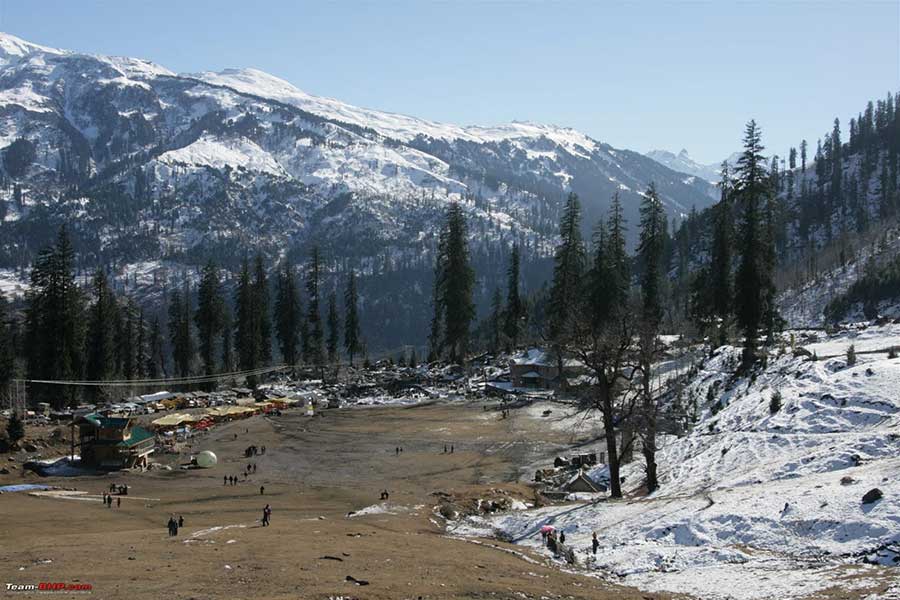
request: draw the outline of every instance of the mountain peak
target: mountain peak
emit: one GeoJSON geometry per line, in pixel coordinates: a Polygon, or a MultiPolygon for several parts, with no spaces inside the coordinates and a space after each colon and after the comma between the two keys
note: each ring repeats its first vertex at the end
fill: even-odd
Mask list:
{"type": "Polygon", "coordinates": [[[32,43],[7,32],[0,32],[0,59],[4,59],[7,62],[20,59],[36,52],[42,52],[54,54],[64,54],[65,51],[32,43]]]}

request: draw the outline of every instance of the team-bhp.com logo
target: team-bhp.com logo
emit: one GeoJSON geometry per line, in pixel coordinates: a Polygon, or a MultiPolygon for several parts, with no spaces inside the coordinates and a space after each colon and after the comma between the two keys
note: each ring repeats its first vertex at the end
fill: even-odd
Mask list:
{"type": "Polygon", "coordinates": [[[77,592],[92,592],[92,584],[86,583],[50,582],[41,582],[36,584],[22,584],[6,583],[6,592],[62,592],[66,593],[77,592]]]}

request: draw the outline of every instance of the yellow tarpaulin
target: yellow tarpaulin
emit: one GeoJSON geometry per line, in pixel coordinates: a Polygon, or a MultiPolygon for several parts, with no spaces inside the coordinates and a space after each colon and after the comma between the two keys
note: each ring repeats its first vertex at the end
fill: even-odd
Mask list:
{"type": "Polygon", "coordinates": [[[162,427],[175,426],[185,422],[192,422],[200,419],[195,417],[195,416],[184,413],[176,413],[164,416],[152,421],[153,425],[162,427]]]}

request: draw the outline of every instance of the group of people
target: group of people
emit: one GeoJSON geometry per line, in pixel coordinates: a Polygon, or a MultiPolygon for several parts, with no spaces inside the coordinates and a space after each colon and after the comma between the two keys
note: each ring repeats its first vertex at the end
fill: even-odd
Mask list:
{"type": "Polygon", "coordinates": [[[245,449],[245,457],[248,457],[258,455],[264,455],[266,452],[266,446],[262,446],[258,447],[255,445],[251,445],[245,449]]]}
{"type": "Polygon", "coordinates": [[[398,446],[396,447],[395,448],[395,455],[399,456],[399,454],[403,452],[403,448],[398,446]]]}
{"type": "MultiPolygon", "coordinates": [[[[224,476],[223,479],[223,485],[235,485],[239,482],[239,477],[237,476],[224,476]]],[[[246,474],[245,477],[246,479],[246,474]]]]}
{"type": "MultiPolygon", "coordinates": [[[[544,545],[556,555],[560,554],[563,550],[566,539],[565,531],[557,530],[548,527],[541,530],[544,545]]],[[[599,542],[596,531],[592,533],[592,546],[591,548],[592,554],[596,557],[599,546],[599,542]]]]}
{"type": "MultiPolygon", "coordinates": [[[[109,508],[113,505],[113,498],[111,494],[104,492],[103,497],[103,502],[106,507],[109,508]]],[[[116,503],[117,507],[121,507],[121,497],[116,497],[116,503]]]]}
{"type": "Polygon", "coordinates": [[[168,521],[168,530],[170,536],[177,536],[179,528],[184,526],[184,520],[183,516],[179,516],[177,520],[173,514],[168,521]]]}
{"type": "Polygon", "coordinates": [[[120,495],[128,495],[128,491],[129,489],[127,484],[122,485],[118,485],[114,483],[111,483],[109,489],[109,493],[114,493],[120,495]]]}
{"type": "MultiPolygon", "coordinates": [[[[454,445],[451,444],[449,447],[449,453],[454,453],[454,445]]],[[[448,453],[448,445],[446,444],[444,444],[444,448],[443,450],[445,454],[448,453]]]]}

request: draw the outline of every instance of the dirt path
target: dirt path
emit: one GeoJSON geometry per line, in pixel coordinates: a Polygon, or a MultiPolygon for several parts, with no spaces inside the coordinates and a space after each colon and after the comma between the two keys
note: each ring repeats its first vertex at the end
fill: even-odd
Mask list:
{"type": "MultiPolygon", "coordinates": [[[[0,571],[4,582],[21,584],[45,581],[91,583],[94,598],[162,599],[247,598],[510,598],[643,599],[651,596],[594,579],[567,574],[538,560],[524,560],[521,549],[486,540],[479,544],[447,537],[432,514],[436,491],[476,495],[480,490],[500,486],[517,495],[530,493],[517,482],[521,467],[548,455],[569,436],[530,427],[526,419],[499,420],[497,413],[484,413],[478,405],[433,405],[410,408],[374,408],[332,411],[313,419],[294,412],[272,419],[259,417],[219,427],[194,443],[193,451],[212,450],[221,458],[215,468],[38,480],[99,494],[113,481],[130,485],[132,498],[123,498],[121,508],[105,508],[101,503],[11,493],[0,496],[0,513],[3,517],[0,571]],[[257,473],[235,486],[223,485],[224,476],[241,474],[247,462],[257,463],[257,473]],[[171,514],[184,516],[185,524],[177,538],[168,537],[165,524],[171,514]],[[267,454],[245,460],[242,450],[250,444],[267,447],[267,454]],[[272,527],[260,527],[261,510],[267,502],[273,508],[272,527]],[[390,490],[390,501],[382,505],[378,496],[382,489],[390,490]],[[455,446],[453,454],[443,452],[444,443],[455,446]],[[347,580],[347,576],[370,583],[362,586],[347,580]]],[[[21,477],[8,475],[0,483],[23,482],[21,477]]]]}

